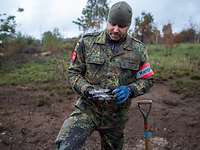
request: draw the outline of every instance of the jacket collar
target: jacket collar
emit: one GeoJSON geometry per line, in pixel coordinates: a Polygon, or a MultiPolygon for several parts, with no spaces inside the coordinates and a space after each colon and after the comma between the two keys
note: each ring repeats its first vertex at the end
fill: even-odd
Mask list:
{"type": "MultiPolygon", "coordinates": [[[[95,43],[100,44],[101,44],[105,45],[106,43],[107,34],[106,36],[106,30],[105,30],[101,32],[97,37],[95,41],[95,43]]],[[[132,50],[133,49],[132,44],[132,40],[130,36],[128,35],[127,34],[126,40],[123,42],[122,43],[123,48],[127,50],[132,50]]]]}
{"type": "Polygon", "coordinates": [[[97,37],[95,41],[95,43],[100,44],[101,44],[105,45],[106,43],[106,31],[104,31],[100,33],[97,37]]]}
{"type": "Polygon", "coordinates": [[[126,40],[123,44],[123,48],[130,51],[133,50],[133,41],[129,35],[127,35],[126,40]]]}

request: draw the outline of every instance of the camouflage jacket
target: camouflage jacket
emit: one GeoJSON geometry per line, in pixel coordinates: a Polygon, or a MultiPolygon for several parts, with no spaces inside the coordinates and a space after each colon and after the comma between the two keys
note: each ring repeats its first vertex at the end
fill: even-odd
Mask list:
{"type": "Polygon", "coordinates": [[[72,54],[72,61],[69,67],[68,71],[68,75],[69,81],[73,89],[81,95],[83,95],[86,89],[91,86],[93,87],[108,88],[113,89],[121,85],[127,85],[133,90],[134,96],[143,95],[152,85],[151,78],[147,79],[140,79],[136,78],[137,72],[142,65],[146,63],[148,58],[146,50],[144,44],[134,38],[133,38],[128,35],[126,38],[126,40],[117,45],[117,49],[116,53],[113,53],[113,48],[107,41],[107,37],[105,31],[99,33],[89,34],[82,37],[77,44],[72,54]]]}

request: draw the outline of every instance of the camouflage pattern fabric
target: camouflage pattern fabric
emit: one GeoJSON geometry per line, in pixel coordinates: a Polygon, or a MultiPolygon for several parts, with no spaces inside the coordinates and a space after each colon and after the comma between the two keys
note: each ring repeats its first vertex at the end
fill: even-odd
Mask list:
{"type": "Polygon", "coordinates": [[[128,119],[128,110],[131,103],[131,99],[120,105],[116,104],[114,99],[110,101],[95,101],[89,100],[83,95],[88,87],[111,89],[114,89],[119,86],[124,85],[128,85],[132,90],[134,92],[133,97],[141,95],[148,91],[152,84],[152,79],[136,79],[136,73],[142,65],[148,61],[148,58],[146,50],[143,44],[139,41],[129,36],[127,36],[125,40],[123,40],[118,43],[109,43],[107,39],[106,31],[98,33],[90,34],[83,36],[77,44],[74,52],[75,54],[68,70],[68,75],[71,86],[80,96],[76,104],[76,109],[64,123],[56,140],[57,143],[63,143],[67,148],[65,149],[76,149],[81,147],[86,139],[94,130],[98,130],[100,132],[102,149],[109,150],[121,150],[123,146],[123,130],[128,119]]]}
{"type": "Polygon", "coordinates": [[[68,119],[66,119],[60,131],[56,141],[58,150],[76,150],[81,149],[81,148],[84,144],[85,141],[90,134],[95,130],[99,131],[101,138],[101,144],[102,150],[121,150],[123,145],[123,130],[126,122],[128,118],[127,117],[127,112],[122,111],[122,110],[114,113],[108,112],[103,109],[101,109],[101,111],[94,113],[96,112],[86,112],[83,110],[78,109],[80,108],[76,108],[76,110],[72,113],[68,119]]]}

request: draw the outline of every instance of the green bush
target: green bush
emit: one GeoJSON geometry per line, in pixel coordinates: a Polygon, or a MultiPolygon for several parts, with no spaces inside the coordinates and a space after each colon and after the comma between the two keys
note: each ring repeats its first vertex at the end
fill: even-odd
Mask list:
{"type": "Polygon", "coordinates": [[[64,42],[58,29],[56,28],[52,31],[54,32],[48,31],[43,33],[42,38],[42,51],[48,51],[55,52],[63,49],[64,47],[63,41],[64,42]]]}
{"type": "Polygon", "coordinates": [[[3,47],[0,48],[0,51],[5,54],[3,55],[7,58],[9,58],[22,53],[35,53],[39,51],[40,49],[40,41],[30,36],[26,36],[21,34],[22,33],[19,33],[15,36],[17,37],[13,37],[8,39],[3,43],[3,47]]]}

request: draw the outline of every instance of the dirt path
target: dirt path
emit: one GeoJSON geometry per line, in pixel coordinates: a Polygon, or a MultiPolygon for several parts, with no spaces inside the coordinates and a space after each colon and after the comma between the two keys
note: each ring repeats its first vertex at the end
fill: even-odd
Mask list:
{"type": "MultiPolygon", "coordinates": [[[[65,117],[67,117],[73,109],[73,103],[75,102],[76,96],[69,92],[66,94],[62,94],[50,91],[41,86],[36,87],[30,86],[0,86],[0,150],[55,150],[54,141],[65,117]]],[[[170,92],[168,86],[164,84],[156,84],[149,93],[135,99],[139,99],[147,98],[153,100],[153,105],[149,120],[154,136],[168,143],[164,149],[173,150],[200,150],[200,105],[198,97],[186,98],[170,92]]],[[[133,150],[141,141],[143,134],[143,120],[134,99],[129,113],[130,117],[125,130],[125,141],[124,150],[133,150]]],[[[86,143],[85,149],[90,150],[100,150],[100,145],[98,133],[95,132],[91,137],[89,137],[86,143]]]]}

